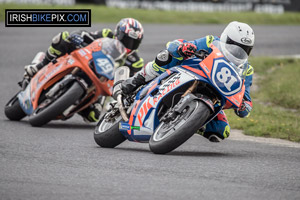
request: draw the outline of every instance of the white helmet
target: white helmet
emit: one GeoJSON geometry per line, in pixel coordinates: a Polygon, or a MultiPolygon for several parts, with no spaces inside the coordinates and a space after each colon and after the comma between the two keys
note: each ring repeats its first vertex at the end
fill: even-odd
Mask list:
{"type": "Polygon", "coordinates": [[[225,43],[228,44],[233,44],[241,47],[241,48],[245,50],[245,52],[249,55],[254,45],[255,38],[253,29],[247,24],[235,21],[232,21],[234,22],[229,23],[221,35],[220,41],[225,43]]]}

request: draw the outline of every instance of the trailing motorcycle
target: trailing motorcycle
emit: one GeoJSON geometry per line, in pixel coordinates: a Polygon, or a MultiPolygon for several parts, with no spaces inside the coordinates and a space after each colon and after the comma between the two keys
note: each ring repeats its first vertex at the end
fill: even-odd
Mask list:
{"type": "Polygon", "coordinates": [[[18,121],[29,115],[29,123],[33,126],[41,126],[55,119],[67,120],[75,114],[83,110],[93,103],[101,96],[103,101],[105,96],[111,96],[112,92],[114,67],[118,67],[123,63],[126,52],[125,48],[118,40],[106,38],[96,40],[90,44],[74,51],[64,56],[58,58],[39,70],[37,74],[29,80],[28,78],[24,78],[19,84],[22,89],[5,105],[5,114],[8,119],[18,121]]]}
{"type": "Polygon", "coordinates": [[[237,108],[241,105],[245,90],[244,80],[248,66],[247,61],[248,57],[246,52],[238,46],[221,43],[220,41],[215,41],[211,44],[212,52],[210,53],[203,51],[197,52],[195,57],[185,60],[181,65],[173,67],[165,72],[131,95],[127,96],[118,95],[117,99],[117,103],[113,104],[111,109],[101,118],[96,127],[94,134],[95,142],[102,147],[113,148],[126,140],[137,142],[149,142],[149,146],[151,151],[158,154],[165,154],[177,148],[186,141],[199,129],[204,126],[214,118],[222,109],[237,108]]]}

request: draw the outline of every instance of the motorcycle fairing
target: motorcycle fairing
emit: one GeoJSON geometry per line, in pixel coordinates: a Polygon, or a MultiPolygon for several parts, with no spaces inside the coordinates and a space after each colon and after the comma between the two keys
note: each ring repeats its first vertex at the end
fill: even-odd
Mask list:
{"type": "Polygon", "coordinates": [[[159,121],[157,116],[158,108],[163,99],[171,92],[177,88],[183,85],[195,80],[195,76],[191,74],[183,73],[179,73],[179,68],[173,68],[161,76],[158,77],[141,90],[136,97],[135,105],[132,111],[128,122],[120,122],[120,130],[127,139],[131,141],[148,142],[155,129],[159,125],[159,121]],[[174,73],[175,74],[163,83],[161,85],[161,80],[174,73]],[[146,92],[148,94],[141,99],[138,99],[143,96],[146,92]]]}
{"type": "Polygon", "coordinates": [[[31,91],[30,83],[23,92],[22,90],[17,96],[21,107],[26,114],[29,115],[33,112],[33,107],[31,101],[31,95],[30,91],[31,91]]]}
{"type": "Polygon", "coordinates": [[[31,80],[26,89],[18,94],[18,98],[21,106],[24,112],[28,115],[32,114],[34,110],[37,107],[39,95],[41,94],[42,90],[47,82],[54,76],[58,73],[63,64],[62,63],[57,65],[53,64],[49,64],[49,67],[45,67],[40,70],[31,80]]]}
{"type": "Polygon", "coordinates": [[[184,67],[197,74],[205,78],[221,95],[223,97],[222,104],[226,104],[225,108],[229,108],[232,106],[236,108],[240,107],[240,102],[242,102],[245,90],[244,82],[233,68],[224,57],[222,53],[213,45],[211,45],[213,52],[206,58],[199,63],[199,65],[190,66],[190,60],[183,62],[184,67]]]}
{"type": "Polygon", "coordinates": [[[36,109],[38,105],[38,100],[42,91],[47,88],[53,84],[58,80],[67,74],[72,67],[69,63],[66,63],[70,60],[74,62],[73,63],[75,62],[72,58],[66,59],[65,56],[57,60],[62,62],[58,62],[55,64],[51,63],[47,65],[47,67],[42,68],[31,80],[26,89],[29,88],[31,94],[30,96],[26,96],[31,102],[33,108],[30,113],[28,109],[27,110],[27,114],[29,114],[30,114],[36,109]],[[62,73],[61,69],[67,64],[68,64],[66,68],[69,68],[69,70],[66,70],[62,73]],[[65,59],[67,60],[62,60],[65,59]]]}

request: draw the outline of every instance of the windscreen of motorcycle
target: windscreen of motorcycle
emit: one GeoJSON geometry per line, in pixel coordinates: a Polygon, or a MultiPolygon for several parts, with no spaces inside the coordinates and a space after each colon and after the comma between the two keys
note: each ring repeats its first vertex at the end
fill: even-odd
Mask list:
{"type": "Polygon", "coordinates": [[[219,41],[214,41],[213,44],[214,45],[217,47],[224,56],[225,58],[231,65],[242,79],[245,77],[248,67],[248,55],[242,48],[238,46],[233,44],[229,44],[219,41]]]}
{"type": "Polygon", "coordinates": [[[114,64],[114,67],[118,67],[123,65],[125,63],[126,57],[126,50],[122,43],[119,41],[115,39],[109,38],[104,38],[101,40],[102,44],[102,49],[101,51],[113,60],[114,64]]]}

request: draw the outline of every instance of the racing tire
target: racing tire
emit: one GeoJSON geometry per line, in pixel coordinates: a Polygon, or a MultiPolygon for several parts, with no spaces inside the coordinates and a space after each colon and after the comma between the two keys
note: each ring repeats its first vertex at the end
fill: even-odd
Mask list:
{"type": "Polygon", "coordinates": [[[122,119],[122,117],[120,115],[116,117],[114,122],[110,123],[106,122],[105,119],[105,118],[108,113],[106,113],[100,120],[98,123],[94,132],[94,139],[97,144],[101,147],[108,148],[113,148],[125,141],[126,139],[123,135],[119,130],[119,123],[122,119]]]}
{"type": "Polygon", "coordinates": [[[149,146],[151,151],[156,154],[164,154],[168,153],[172,151],[188,140],[199,128],[201,128],[210,115],[211,111],[206,104],[201,101],[197,100],[193,100],[190,104],[187,105],[183,112],[179,115],[173,120],[167,123],[161,122],[151,137],[149,141],[149,146]]]}
{"type": "Polygon", "coordinates": [[[25,112],[23,110],[20,105],[17,95],[15,95],[5,106],[5,114],[8,119],[14,121],[19,121],[26,116],[25,112]]]}
{"type": "Polygon", "coordinates": [[[40,111],[39,112],[37,108],[34,112],[29,118],[29,122],[32,126],[36,127],[40,127],[54,119],[61,114],[68,108],[73,104],[84,94],[84,90],[80,85],[78,82],[74,82],[72,86],[63,94],[48,106],[40,111]]]}

